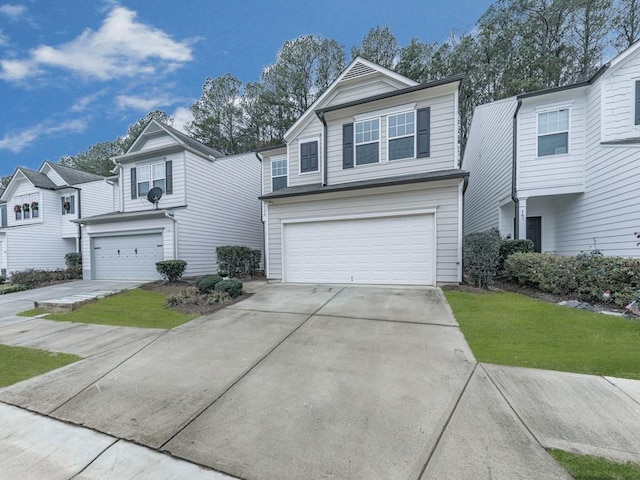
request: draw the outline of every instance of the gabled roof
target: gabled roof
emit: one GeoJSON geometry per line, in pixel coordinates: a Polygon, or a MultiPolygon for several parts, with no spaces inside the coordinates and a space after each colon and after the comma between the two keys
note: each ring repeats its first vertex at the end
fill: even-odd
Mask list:
{"type": "Polygon", "coordinates": [[[129,148],[125,154],[114,157],[116,161],[125,157],[134,151],[134,150],[146,135],[154,134],[159,131],[163,131],[175,139],[178,144],[188,149],[193,150],[206,157],[221,158],[224,154],[212,148],[207,146],[177,130],[155,119],[151,119],[129,148]]]}
{"type": "Polygon", "coordinates": [[[34,186],[40,188],[53,190],[59,187],[48,177],[44,174],[37,171],[32,170],[21,167],[18,167],[12,179],[12,182],[18,172],[19,172],[34,186]]]}
{"type": "Polygon", "coordinates": [[[610,67],[614,67],[626,60],[629,57],[635,53],[640,49],[640,40],[636,40],[635,42],[622,52],[612,59],[609,63],[610,67]]]}
{"type": "Polygon", "coordinates": [[[608,63],[603,65],[590,77],[586,80],[566,85],[555,87],[548,88],[517,95],[517,99],[521,99],[543,95],[558,92],[592,85],[609,67],[611,65],[608,63]]]}
{"type": "Polygon", "coordinates": [[[45,161],[39,171],[41,172],[46,165],[59,175],[66,184],[70,186],[95,181],[104,180],[105,177],[91,173],[82,171],[56,163],[45,161]]]}
{"type": "Polygon", "coordinates": [[[343,82],[365,77],[376,73],[381,74],[409,87],[418,85],[418,83],[393,71],[360,57],[356,57],[351,62],[334,81],[313,103],[284,134],[285,139],[293,132],[308,121],[310,117],[315,116],[315,111],[323,107],[331,96],[339,86],[343,82]]]}

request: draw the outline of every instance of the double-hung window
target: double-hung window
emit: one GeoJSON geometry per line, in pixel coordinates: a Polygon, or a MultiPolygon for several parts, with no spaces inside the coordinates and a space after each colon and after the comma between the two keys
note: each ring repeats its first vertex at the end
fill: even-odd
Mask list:
{"type": "Polygon", "coordinates": [[[14,206],[15,220],[26,220],[32,218],[39,218],[39,194],[31,194],[15,197],[14,202],[15,202],[14,206]]]}
{"type": "Polygon", "coordinates": [[[272,192],[280,189],[286,188],[288,183],[287,176],[287,159],[286,158],[282,159],[276,159],[272,160],[271,164],[272,188],[272,192]]]}
{"type": "Polygon", "coordinates": [[[415,111],[405,113],[395,114],[387,117],[388,131],[388,161],[415,157],[415,111]]]}
{"type": "Polygon", "coordinates": [[[157,163],[142,165],[136,167],[137,172],[136,172],[138,196],[146,196],[151,188],[160,187],[164,193],[166,190],[166,182],[165,178],[166,172],[165,162],[159,162],[157,163]]]}
{"type": "Polygon", "coordinates": [[[62,215],[66,215],[75,214],[75,195],[69,195],[61,197],[62,215]]]}
{"type": "Polygon", "coordinates": [[[379,137],[380,139],[379,127],[380,121],[376,118],[355,123],[355,165],[359,165],[375,163],[379,163],[379,137]]]}
{"type": "Polygon", "coordinates": [[[537,148],[539,157],[552,155],[567,154],[569,150],[569,108],[562,109],[538,113],[538,129],[537,148]]]}

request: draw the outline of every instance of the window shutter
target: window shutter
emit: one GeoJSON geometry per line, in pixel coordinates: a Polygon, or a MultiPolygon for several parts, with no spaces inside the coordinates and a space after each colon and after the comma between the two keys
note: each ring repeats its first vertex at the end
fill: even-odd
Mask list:
{"type": "Polygon", "coordinates": [[[318,170],[318,142],[312,142],[310,143],[309,160],[309,167],[310,171],[314,171],[318,170]]]}
{"type": "Polygon", "coordinates": [[[417,157],[430,157],[430,107],[428,107],[417,110],[417,157]]]}
{"type": "Polygon", "coordinates": [[[635,125],[640,125],[640,80],[635,81],[635,125]]]}
{"type": "Polygon", "coordinates": [[[302,143],[300,146],[301,151],[300,152],[300,172],[308,172],[310,169],[310,159],[309,155],[310,151],[310,143],[302,143]]]}
{"type": "Polygon", "coordinates": [[[354,168],[354,127],[353,123],[348,124],[343,124],[343,169],[350,168],[354,168]]]}
{"type": "Polygon", "coordinates": [[[131,175],[131,198],[136,200],[137,196],[137,187],[136,172],[136,168],[134,167],[130,169],[131,175]]]}
{"type": "Polygon", "coordinates": [[[67,213],[64,207],[65,199],[64,195],[62,198],[61,196],[61,210],[62,214],[66,214],[67,213]]]}
{"type": "Polygon", "coordinates": [[[166,169],[165,181],[166,187],[166,194],[172,194],[173,183],[172,174],[172,161],[166,161],[165,165],[166,169]]]}

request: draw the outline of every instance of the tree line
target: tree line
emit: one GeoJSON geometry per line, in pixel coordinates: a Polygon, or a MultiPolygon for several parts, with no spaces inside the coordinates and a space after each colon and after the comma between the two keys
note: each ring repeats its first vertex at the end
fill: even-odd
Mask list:
{"type": "MultiPolygon", "coordinates": [[[[464,149],[474,107],[480,104],[531,91],[569,84],[586,79],[598,69],[604,58],[626,49],[640,37],[640,0],[497,0],[480,18],[472,31],[461,35],[452,34],[446,42],[423,42],[416,37],[402,47],[388,26],[376,26],[369,31],[360,44],[351,49],[351,57],[360,56],[421,83],[459,74],[465,75],[460,94],[460,146],[464,149]]],[[[228,154],[240,153],[283,142],[284,133],[336,78],[346,65],[346,48],[335,40],[316,35],[305,35],[283,43],[274,63],[264,68],[258,82],[243,82],[231,74],[205,79],[200,98],[190,107],[194,119],[185,126],[189,135],[206,145],[228,154]]],[[[124,137],[92,146],[86,151],[61,159],[61,163],[106,175],[113,166],[107,157],[123,153],[151,117],[170,123],[174,121],[165,113],[156,110],[131,126],[124,137]]]]}

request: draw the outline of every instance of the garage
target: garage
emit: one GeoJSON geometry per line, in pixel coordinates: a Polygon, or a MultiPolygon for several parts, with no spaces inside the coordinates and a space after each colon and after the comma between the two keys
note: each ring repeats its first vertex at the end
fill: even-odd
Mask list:
{"type": "Polygon", "coordinates": [[[116,236],[105,236],[93,238],[91,247],[93,251],[93,270],[95,279],[144,280],[155,280],[161,278],[156,270],[156,262],[164,260],[163,238],[161,233],[147,233],[116,236]]]}
{"type": "Polygon", "coordinates": [[[283,221],[283,281],[295,283],[337,283],[433,285],[435,265],[435,231],[433,214],[400,215],[391,214],[362,218],[330,219],[319,221],[283,221]]]}

